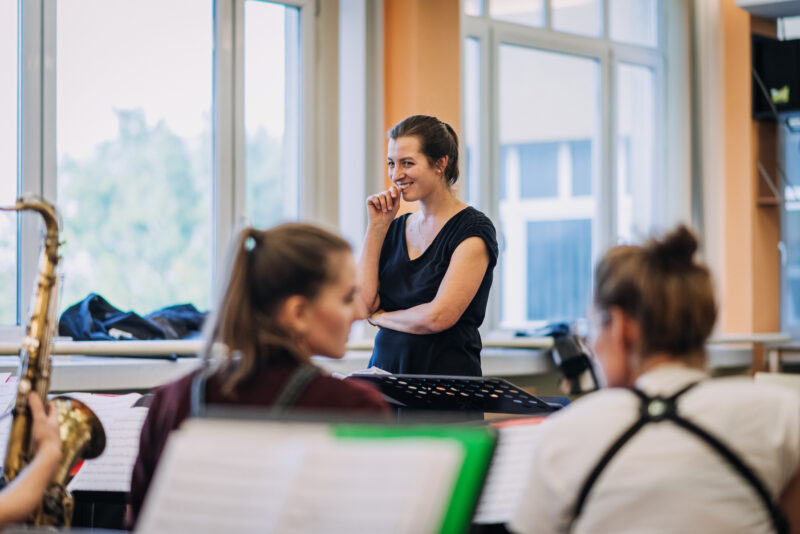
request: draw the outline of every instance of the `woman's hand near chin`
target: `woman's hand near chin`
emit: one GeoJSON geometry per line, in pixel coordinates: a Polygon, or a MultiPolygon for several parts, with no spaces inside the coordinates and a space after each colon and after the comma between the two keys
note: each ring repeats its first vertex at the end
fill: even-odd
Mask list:
{"type": "Polygon", "coordinates": [[[397,187],[393,185],[388,190],[369,196],[366,200],[368,215],[368,221],[370,226],[389,226],[397,214],[400,206],[400,191],[397,187]]]}

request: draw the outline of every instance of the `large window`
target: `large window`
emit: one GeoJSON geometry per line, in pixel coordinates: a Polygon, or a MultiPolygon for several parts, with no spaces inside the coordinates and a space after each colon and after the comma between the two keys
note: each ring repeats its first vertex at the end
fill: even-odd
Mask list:
{"type": "MultiPolygon", "coordinates": [[[[315,3],[311,0],[260,1],[208,0],[68,0],[41,3],[0,0],[0,70],[0,135],[0,205],[12,203],[19,189],[41,195],[55,203],[63,219],[60,310],[96,292],[120,308],[145,314],[167,305],[189,303],[207,310],[230,237],[243,220],[263,228],[282,220],[314,217],[299,201],[302,184],[315,175],[313,166],[300,164],[312,143],[316,117],[313,95],[315,3]],[[22,83],[17,80],[17,59],[43,68],[22,70],[22,83]]],[[[31,217],[0,214],[0,326],[13,326],[0,333],[18,333],[20,301],[33,290],[39,241],[31,217]],[[17,246],[17,234],[25,236],[17,246]]],[[[328,9],[323,16],[332,17],[336,10],[328,9]]]]}
{"type": "Polygon", "coordinates": [[[500,149],[501,188],[498,214],[505,247],[502,265],[502,317],[506,320],[523,322],[582,316],[588,296],[588,281],[591,276],[592,229],[595,209],[591,194],[592,177],[595,173],[592,154],[598,144],[599,106],[599,69],[597,60],[501,43],[499,52],[498,85],[500,92],[499,98],[498,133],[500,149]]]}
{"type": "Polygon", "coordinates": [[[203,309],[208,306],[211,225],[212,109],[213,10],[211,0],[180,0],[114,1],[66,0],[58,3],[58,65],[57,102],[58,202],[64,221],[62,308],[83,298],[90,292],[99,293],[115,305],[145,313],[167,305],[190,302],[203,309]]]}
{"type": "Polygon", "coordinates": [[[480,203],[498,225],[500,236],[499,291],[494,291],[490,328],[531,328],[550,321],[573,320],[585,315],[589,302],[594,260],[608,245],[637,240],[657,226],[654,196],[660,176],[657,167],[660,87],[664,61],[659,47],[658,0],[544,0],[533,2],[510,0],[486,0],[466,4],[463,20],[464,100],[463,126],[466,136],[470,203],[476,204],[473,191],[481,192],[480,203]],[[490,161],[478,168],[472,154],[486,154],[490,161]],[[473,81],[477,73],[489,82],[483,87],[473,81]],[[481,118],[488,116],[491,123],[481,127],[481,118]]]}
{"type": "MultiPolygon", "coordinates": [[[[17,170],[17,54],[18,50],[17,43],[17,2],[13,0],[0,0],[0,73],[0,118],[0,206],[12,205],[17,194],[18,175],[17,170]]],[[[17,323],[17,289],[18,285],[17,254],[17,214],[13,212],[0,212],[0,325],[12,325],[17,323]]]]}

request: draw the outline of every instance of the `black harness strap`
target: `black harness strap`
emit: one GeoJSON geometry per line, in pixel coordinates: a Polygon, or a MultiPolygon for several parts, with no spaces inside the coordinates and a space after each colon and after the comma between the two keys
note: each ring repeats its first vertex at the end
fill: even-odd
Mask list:
{"type": "MultiPolygon", "coordinates": [[[[611,460],[624,445],[645,425],[650,422],[652,417],[648,412],[649,401],[658,399],[664,403],[665,409],[669,409],[670,404],[673,408],[678,397],[693,387],[697,383],[692,383],[666,399],[661,398],[651,399],[639,390],[635,389],[631,390],[641,398],[642,402],[640,409],[640,418],[619,437],[609,448],[587,478],[583,485],[573,512],[573,522],[580,514],[584,506],[589,493],[602,472],[611,460]]],[[[659,414],[663,417],[663,413],[659,414]]]]}
{"type": "Polygon", "coordinates": [[[769,514],[776,532],[783,534],[789,532],[789,526],[786,516],[775,503],[770,495],[768,490],[752,469],[738,456],[722,442],[702,428],[683,418],[678,417],[673,419],[673,422],[702,439],[713,449],[727,460],[735,469],[757,492],[769,514]]]}
{"type": "Polygon", "coordinates": [[[627,442],[644,426],[649,423],[656,423],[669,420],[706,442],[711,448],[719,454],[754,488],[769,514],[775,531],[779,534],[789,533],[787,518],[772,499],[766,487],[751,468],[745,462],[720,440],[705,430],[679,415],[677,411],[677,399],[695,386],[697,382],[688,385],[669,397],[665,398],[660,396],[650,397],[638,389],[631,389],[641,400],[639,419],[630,426],[609,448],[598,462],[585,481],[573,509],[571,524],[578,518],[584,507],[589,494],[600,475],[612,459],[627,442]]]}

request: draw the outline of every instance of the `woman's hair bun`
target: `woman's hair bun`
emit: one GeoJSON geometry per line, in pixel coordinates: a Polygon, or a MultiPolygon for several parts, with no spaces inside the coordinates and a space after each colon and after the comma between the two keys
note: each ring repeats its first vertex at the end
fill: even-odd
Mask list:
{"type": "Polygon", "coordinates": [[[693,258],[698,248],[698,241],[693,232],[684,225],[681,225],[667,234],[660,240],[653,240],[649,246],[652,256],[661,263],[690,267],[693,263],[693,258]]]}

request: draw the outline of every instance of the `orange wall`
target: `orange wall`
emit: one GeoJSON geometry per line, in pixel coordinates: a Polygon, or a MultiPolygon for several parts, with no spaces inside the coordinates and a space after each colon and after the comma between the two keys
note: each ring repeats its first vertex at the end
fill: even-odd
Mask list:
{"type": "Polygon", "coordinates": [[[405,117],[416,114],[432,115],[452,125],[459,134],[460,100],[460,55],[459,0],[384,0],[384,123],[386,132],[405,117]]]}
{"type": "Polygon", "coordinates": [[[750,38],[752,31],[775,34],[774,22],[753,18],[745,11],[735,6],[735,0],[720,0],[720,10],[722,31],[724,101],[723,110],[725,193],[725,284],[724,332],[762,332],[779,330],[779,260],[778,253],[779,217],[775,205],[759,205],[760,183],[757,168],[758,160],[773,174],[777,162],[775,124],[758,122],[751,118],[752,90],[750,38]]]}

